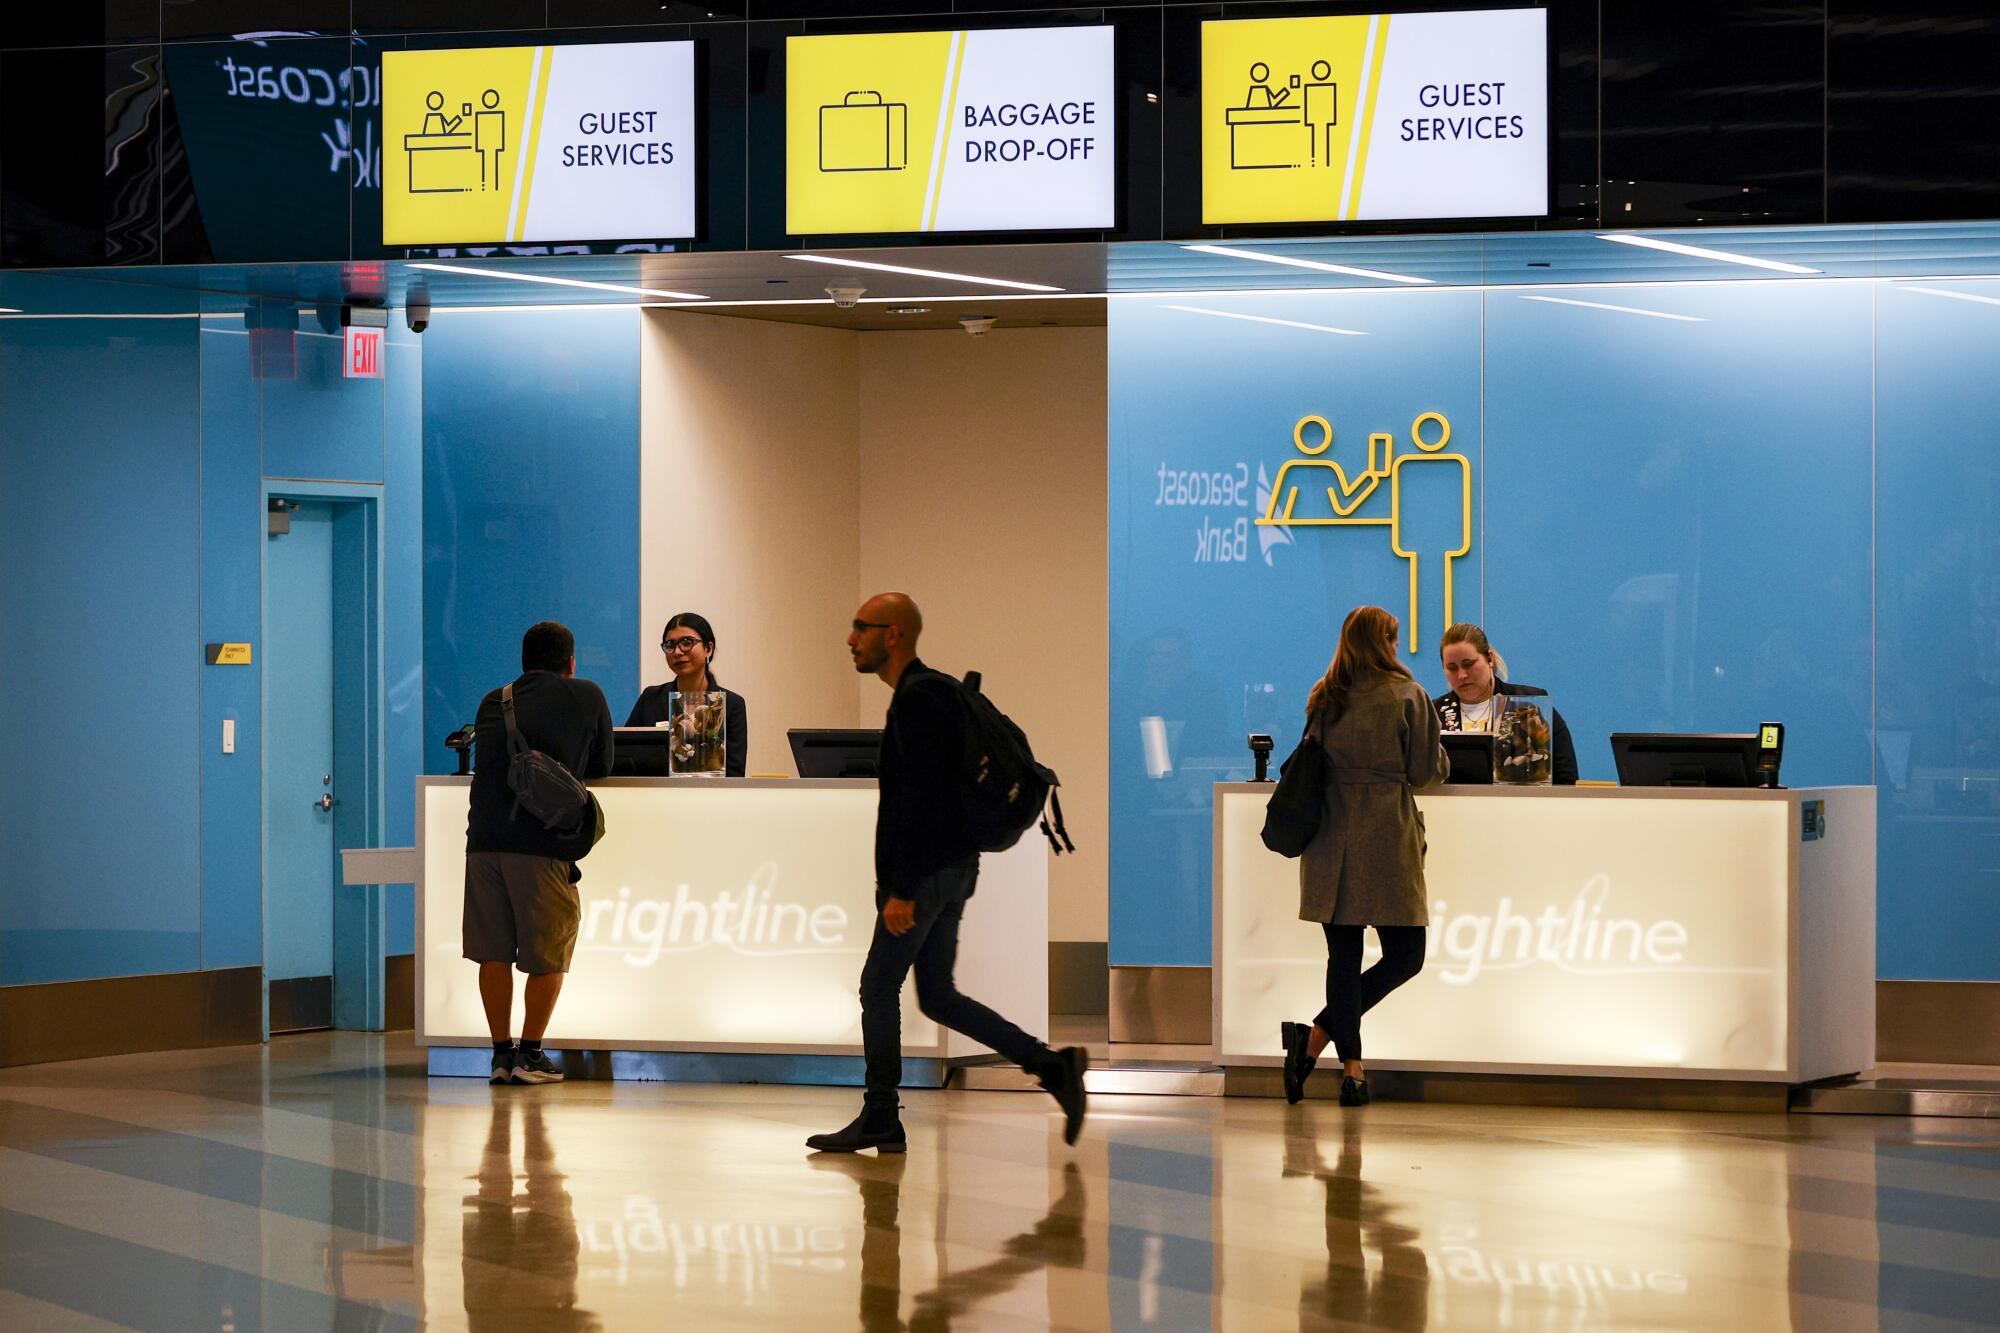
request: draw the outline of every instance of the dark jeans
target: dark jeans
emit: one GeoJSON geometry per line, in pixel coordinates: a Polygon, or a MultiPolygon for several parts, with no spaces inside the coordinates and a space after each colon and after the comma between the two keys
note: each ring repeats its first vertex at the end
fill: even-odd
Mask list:
{"type": "Polygon", "coordinates": [[[1421,926],[1374,926],[1383,948],[1383,958],[1364,972],[1361,968],[1364,926],[1323,925],[1328,947],[1328,965],[1325,988],[1326,1004],[1314,1022],[1331,1040],[1341,1061],[1363,1059],[1359,1019],[1382,999],[1421,971],[1424,964],[1426,928],[1421,926]]]}
{"type": "Polygon", "coordinates": [[[977,881],[977,855],[936,871],[919,886],[915,925],[901,937],[890,934],[880,920],[879,909],[886,896],[878,892],[878,919],[860,983],[867,1106],[895,1108],[901,1075],[900,994],[905,977],[915,967],[918,1005],[926,1016],[983,1044],[1030,1072],[1040,1072],[1049,1049],[995,1012],[957,991],[953,975],[963,908],[977,881]]]}

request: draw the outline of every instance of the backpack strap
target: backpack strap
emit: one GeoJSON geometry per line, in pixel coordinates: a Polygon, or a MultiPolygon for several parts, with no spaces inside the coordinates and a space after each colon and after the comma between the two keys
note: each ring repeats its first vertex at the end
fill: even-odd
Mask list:
{"type": "Polygon", "coordinates": [[[1067,832],[1056,787],[1052,784],[1049,794],[1049,807],[1040,821],[1040,827],[1056,855],[1060,855],[1067,851],[1074,854],[1075,848],[1067,832]]]}
{"type": "Polygon", "coordinates": [[[529,748],[517,724],[513,694],[513,686],[511,682],[502,688],[501,695],[502,712],[507,734],[509,754],[513,755],[526,752],[529,748]]]}
{"type": "MultiPolygon", "coordinates": [[[[513,686],[511,682],[502,687],[501,700],[503,718],[506,728],[510,758],[527,752],[529,748],[517,725],[513,695],[513,686]]],[[[518,793],[510,815],[511,820],[519,821],[522,811],[522,806],[518,793]]]]}

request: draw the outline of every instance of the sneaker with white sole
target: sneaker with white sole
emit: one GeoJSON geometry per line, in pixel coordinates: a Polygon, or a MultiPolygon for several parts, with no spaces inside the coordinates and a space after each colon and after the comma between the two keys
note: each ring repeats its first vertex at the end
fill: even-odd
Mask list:
{"type": "Polygon", "coordinates": [[[510,1048],[504,1051],[497,1049],[493,1052],[490,1079],[490,1083],[495,1085],[506,1084],[511,1081],[514,1065],[517,1057],[514,1049],[510,1048]]]}
{"type": "Polygon", "coordinates": [[[549,1057],[546,1051],[539,1048],[529,1049],[517,1049],[514,1056],[511,1078],[515,1084],[542,1084],[560,1082],[564,1079],[563,1071],[549,1057]]]}

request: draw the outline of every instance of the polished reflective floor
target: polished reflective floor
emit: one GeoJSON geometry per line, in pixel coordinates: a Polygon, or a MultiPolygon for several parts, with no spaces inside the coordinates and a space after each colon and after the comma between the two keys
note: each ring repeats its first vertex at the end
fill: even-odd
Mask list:
{"type": "Polygon", "coordinates": [[[845,1122],[857,1099],[851,1090],[774,1087],[580,1084],[526,1089],[426,1077],[409,1039],[336,1035],[283,1038],[270,1046],[0,1070],[0,1329],[864,1329],[1808,1329],[1968,1327],[2000,1320],[2000,1125],[1990,1121],[1662,1113],[1379,1104],[1358,1112],[1244,1099],[1097,1096],[1083,1142],[1066,1150],[1045,1097],[1011,1092],[906,1093],[907,1157],[808,1157],[803,1135],[845,1122]]]}

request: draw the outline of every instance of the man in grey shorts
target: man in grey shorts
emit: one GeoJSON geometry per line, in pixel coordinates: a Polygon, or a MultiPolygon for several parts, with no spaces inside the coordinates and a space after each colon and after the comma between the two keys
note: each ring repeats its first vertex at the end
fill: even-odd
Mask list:
{"type": "MultiPolygon", "coordinates": [[[[491,1082],[532,1084],[562,1081],[563,1073],[541,1046],[575,946],[580,917],[577,860],[591,849],[596,817],[587,811],[584,827],[567,835],[547,829],[525,810],[517,813],[508,775],[510,756],[501,689],[487,694],[476,714],[475,759],[468,826],[462,952],[479,966],[479,989],[494,1046],[491,1082]],[[524,1018],[518,1049],[511,1038],[513,987],[511,968],[525,973],[524,1018]]],[[[607,776],[612,767],[613,729],[606,699],[595,683],[574,678],[574,638],[562,624],[541,621],[526,632],[522,646],[523,675],[511,685],[517,724],[528,746],[550,756],[583,780],[607,776]]]]}

